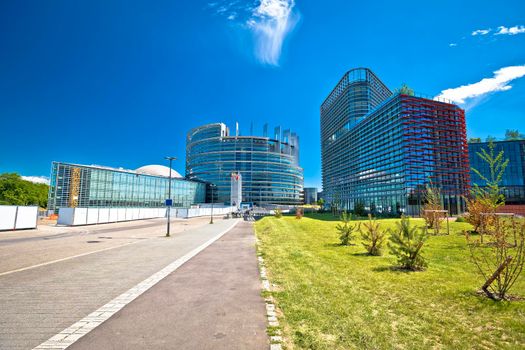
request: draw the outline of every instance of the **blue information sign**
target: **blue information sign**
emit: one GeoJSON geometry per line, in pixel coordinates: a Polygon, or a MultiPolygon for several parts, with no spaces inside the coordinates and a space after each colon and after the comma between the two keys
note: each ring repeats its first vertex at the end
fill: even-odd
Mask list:
{"type": "Polygon", "coordinates": [[[165,205],[168,206],[170,206],[171,207],[173,203],[173,200],[171,199],[166,199],[165,201],[165,205]]]}

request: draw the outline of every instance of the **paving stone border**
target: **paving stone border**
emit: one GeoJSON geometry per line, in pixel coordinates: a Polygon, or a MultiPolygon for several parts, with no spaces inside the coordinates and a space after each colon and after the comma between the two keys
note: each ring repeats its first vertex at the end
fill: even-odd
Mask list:
{"type": "Polygon", "coordinates": [[[235,220],[229,227],[211,239],[168,265],[159,271],[90,314],[33,349],[41,350],[46,349],[61,350],[65,349],[108,319],[128,304],[141,295],[192,258],[231,230],[240,220],[235,220]]]}
{"type": "MultiPolygon", "coordinates": [[[[275,304],[272,296],[265,297],[266,309],[266,313],[268,321],[268,325],[271,327],[279,327],[279,322],[277,317],[275,304]]],[[[267,277],[266,268],[264,262],[263,256],[258,256],[258,262],[262,287],[263,291],[270,292],[272,289],[271,285],[267,277]]],[[[276,330],[278,335],[270,336],[270,350],[282,350],[282,339],[280,330],[276,330]]],[[[259,242],[257,239],[257,245],[259,242]]]]}

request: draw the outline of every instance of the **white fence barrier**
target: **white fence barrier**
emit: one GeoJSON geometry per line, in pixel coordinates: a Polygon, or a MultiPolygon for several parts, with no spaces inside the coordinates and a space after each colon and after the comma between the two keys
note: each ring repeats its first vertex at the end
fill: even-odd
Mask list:
{"type": "Polygon", "coordinates": [[[1,205],[0,208],[0,230],[32,229],[37,227],[38,211],[38,206],[5,206],[1,205]]]}
{"type": "MultiPolygon", "coordinates": [[[[59,214],[57,224],[70,226],[96,224],[108,223],[166,217],[167,213],[167,208],[59,208],[59,214]]],[[[200,207],[198,208],[171,208],[171,217],[175,218],[190,218],[202,216],[210,216],[212,212],[211,207],[200,207]]],[[[213,215],[225,215],[234,211],[237,208],[228,206],[213,207],[213,215]]]]}
{"type": "MultiPolygon", "coordinates": [[[[211,207],[202,207],[198,208],[176,208],[178,209],[172,208],[172,212],[171,215],[180,218],[189,218],[203,216],[210,216],[212,212],[211,207]],[[176,213],[173,212],[176,211],[176,213]]],[[[213,207],[213,216],[220,215],[225,215],[232,212],[236,210],[236,207],[226,206],[228,207],[213,207]]]]}
{"type": "Polygon", "coordinates": [[[166,217],[166,208],[59,208],[59,214],[57,224],[70,226],[109,223],[144,219],[159,218],[166,217]]]}

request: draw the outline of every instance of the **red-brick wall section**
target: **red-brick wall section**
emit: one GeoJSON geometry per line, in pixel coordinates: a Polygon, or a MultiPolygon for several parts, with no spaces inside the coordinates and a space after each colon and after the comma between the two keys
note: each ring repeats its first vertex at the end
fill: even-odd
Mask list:
{"type": "Polygon", "coordinates": [[[525,204],[520,204],[522,205],[505,205],[502,207],[498,208],[498,212],[507,213],[513,213],[518,215],[525,216],[525,204]]]}

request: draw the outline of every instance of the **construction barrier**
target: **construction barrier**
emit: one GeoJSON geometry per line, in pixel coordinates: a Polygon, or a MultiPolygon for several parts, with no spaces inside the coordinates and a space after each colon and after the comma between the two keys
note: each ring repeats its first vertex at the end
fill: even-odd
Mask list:
{"type": "Polygon", "coordinates": [[[0,205],[0,230],[8,230],[29,229],[33,229],[37,227],[38,213],[38,206],[8,206],[0,205]]]}
{"type": "Polygon", "coordinates": [[[110,223],[146,219],[159,218],[166,217],[166,208],[59,208],[59,212],[57,224],[71,226],[110,223]]]}

